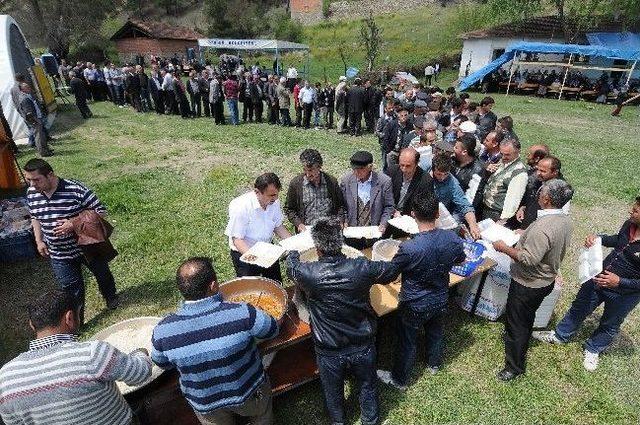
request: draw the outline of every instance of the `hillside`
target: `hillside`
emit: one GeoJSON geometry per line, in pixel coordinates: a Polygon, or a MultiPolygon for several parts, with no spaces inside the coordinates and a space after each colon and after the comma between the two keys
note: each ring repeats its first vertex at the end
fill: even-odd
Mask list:
{"type": "MultiPolygon", "coordinates": [[[[458,37],[461,33],[486,26],[488,21],[484,7],[475,3],[463,2],[442,8],[438,3],[408,10],[404,9],[396,13],[377,15],[375,20],[381,29],[384,42],[381,53],[376,62],[376,68],[381,71],[390,70],[414,70],[419,73],[428,62],[438,60],[449,69],[458,64],[458,58],[462,45],[462,40],[458,37]]],[[[353,66],[364,72],[365,68],[364,53],[358,42],[358,38],[362,19],[337,21],[331,20],[314,25],[304,27],[302,42],[310,46],[310,78],[315,80],[327,78],[334,79],[344,74],[344,66],[339,53],[341,44],[346,53],[347,67],[353,66]]],[[[301,53],[284,56],[283,61],[285,66],[293,65],[300,70],[303,69],[305,58],[301,53]]],[[[255,58],[269,64],[272,58],[261,57],[255,58]]]]}

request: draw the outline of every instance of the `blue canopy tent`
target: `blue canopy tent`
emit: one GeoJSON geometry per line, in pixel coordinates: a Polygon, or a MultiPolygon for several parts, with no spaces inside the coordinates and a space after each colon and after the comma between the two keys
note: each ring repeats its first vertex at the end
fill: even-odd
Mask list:
{"type": "MultiPolygon", "coordinates": [[[[640,60],[640,49],[628,50],[616,49],[603,46],[547,43],[535,42],[518,42],[509,46],[502,55],[484,67],[463,79],[459,85],[459,90],[464,91],[482,79],[487,75],[495,71],[505,64],[517,58],[518,53],[568,54],[572,55],[568,63],[553,63],[537,62],[538,65],[562,66],[568,69],[572,67],[580,68],[599,69],[605,69],[604,68],[580,66],[571,64],[571,59],[573,55],[587,56],[595,56],[613,59],[618,59],[633,62],[633,66],[628,71],[630,76],[638,60],[640,60]]],[[[617,67],[616,70],[624,70],[617,67]]],[[[611,70],[614,68],[605,68],[611,70]]]]}

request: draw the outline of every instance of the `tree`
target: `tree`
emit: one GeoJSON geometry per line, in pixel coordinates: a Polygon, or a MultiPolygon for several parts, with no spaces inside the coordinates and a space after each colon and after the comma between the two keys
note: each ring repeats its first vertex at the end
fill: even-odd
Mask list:
{"type": "Polygon", "coordinates": [[[367,61],[367,72],[372,72],[376,58],[379,56],[381,49],[383,40],[382,37],[382,31],[378,26],[373,16],[372,10],[370,11],[368,17],[362,21],[363,23],[360,29],[360,44],[365,48],[365,57],[367,61]]]}
{"type": "Polygon", "coordinates": [[[14,0],[8,2],[3,5],[15,11],[17,16],[21,16],[25,18],[20,20],[22,28],[29,34],[44,41],[50,52],[57,54],[63,57],[67,57],[71,45],[81,45],[101,37],[99,33],[101,25],[108,13],[115,11],[116,3],[109,0],[94,0],[90,1],[78,0],[30,0],[26,1],[14,0]]]}

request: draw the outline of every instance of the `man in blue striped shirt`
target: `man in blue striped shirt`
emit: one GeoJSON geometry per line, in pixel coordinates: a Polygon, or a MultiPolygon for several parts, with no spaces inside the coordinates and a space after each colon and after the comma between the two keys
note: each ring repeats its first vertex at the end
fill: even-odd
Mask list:
{"type": "Polygon", "coordinates": [[[270,339],[277,335],[278,327],[274,318],[248,304],[224,302],[218,291],[217,277],[210,258],[194,257],[184,262],[177,270],[177,286],[185,300],[177,312],[166,317],[154,329],[152,338],[153,348],[151,356],[153,361],[163,369],[178,368],[181,390],[202,424],[208,425],[233,424],[235,415],[250,418],[251,424],[272,424],[271,388],[264,371],[255,339],[270,339]]]}
{"type": "Polygon", "coordinates": [[[73,294],[78,302],[82,321],[85,297],[85,288],[82,272],[82,265],[87,266],[95,277],[100,291],[109,309],[115,309],[119,303],[114,280],[107,261],[103,259],[93,259],[88,263],[77,243],[71,220],[85,210],[94,210],[101,215],[106,215],[106,210],[95,194],[81,183],[57,177],[49,163],[41,159],[33,158],[24,165],[25,177],[30,186],[27,192],[27,200],[31,216],[38,252],[44,257],[50,260],[55,277],[61,289],[73,294]]]}

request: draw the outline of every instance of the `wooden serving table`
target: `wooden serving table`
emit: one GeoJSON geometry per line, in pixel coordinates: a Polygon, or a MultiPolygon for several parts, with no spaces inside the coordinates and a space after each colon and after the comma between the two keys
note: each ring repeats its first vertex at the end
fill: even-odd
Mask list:
{"type": "MultiPolygon", "coordinates": [[[[371,305],[378,316],[382,316],[395,311],[398,307],[401,285],[400,278],[394,282],[385,285],[377,284],[373,285],[370,292],[371,305]]],[[[478,288],[474,298],[470,312],[471,317],[475,314],[489,271],[497,265],[496,261],[486,257],[483,262],[470,276],[466,277],[450,273],[450,281],[449,286],[453,287],[466,280],[474,278],[479,275],[481,276],[478,288]]],[[[362,251],[367,258],[371,258],[372,252],[372,248],[367,248],[362,251]]]]}
{"type": "MultiPolygon", "coordinates": [[[[317,378],[319,374],[309,324],[301,321],[295,308],[290,308],[281,323],[279,335],[272,339],[261,342],[258,346],[262,356],[277,352],[266,372],[269,378],[274,396],[284,393],[317,378]]],[[[158,379],[142,389],[126,395],[125,398],[132,407],[141,425],[198,425],[199,422],[183,395],[179,387],[177,370],[170,370],[163,373],[158,379]]],[[[372,308],[379,316],[383,316],[397,309],[401,283],[397,281],[386,285],[374,285],[370,292],[372,308]]],[[[484,262],[471,276],[465,278],[451,273],[450,286],[454,286],[465,280],[482,274],[480,284],[471,311],[472,316],[477,306],[488,271],[496,265],[495,261],[486,258],[484,262]]],[[[293,297],[294,287],[286,288],[290,301],[293,297]]],[[[362,251],[367,257],[371,258],[371,248],[362,251]]]]}
{"type": "MultiPolygon", "coordinates": [[[[284,317],[278,336],[272,339],[261,342],[258,347],[263,356],[272,353],[277,352],[272,362],[266,371],[270,381],[273,395],[278,395],[295,388],[317,378],[318,370],[315,360],[310,326],[299,319],[296,309],[292,308],[284,317]]],[[[171,425],[175,424],[188,425],[196,425],[200,423],[179,388],[178,375],[177,370],[170,370],[165,372],[155,381],[142,389],[126,395],[125,398],[132,407],[141,425],[171,425]]],[[[289,300],[293,298],[294,286],[287,289],[289,300]]]]}

